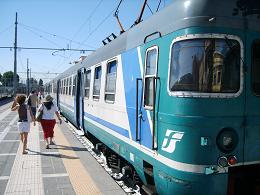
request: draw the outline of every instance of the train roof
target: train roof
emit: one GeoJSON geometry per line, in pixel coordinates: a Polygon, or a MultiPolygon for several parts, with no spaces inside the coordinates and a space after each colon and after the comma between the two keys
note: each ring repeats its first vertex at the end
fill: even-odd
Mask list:
{"type": "Polygon", "coordinates": [[[162,36],[166,35],[174,31],[185,28],[194,26],[207,27],[223,27],[239,29],[245,29],[245,25],[251,30],[260,31],[259,18],[259,14],[251,14],[253,9],[258,8],[260,11],[260,3],[256,0],[248,0],[250,1],[242,0],[174,0],[171,4],[159,12],[156,13],[148,19],[131,28],[106,45],[98,49],[89,55],[86,59],[70,68],[54,79],[56,80],[65,77],[73,72],[75,72],[81,67],[88,67],[110,58],[131,49],[143,44],[146,36],[155,32],[160,32],[162,36]],[[241,5],[247,9],[240,10],[241,5]],[[246,17],[242,15],[250,14],[246,16],[246,17]]]}

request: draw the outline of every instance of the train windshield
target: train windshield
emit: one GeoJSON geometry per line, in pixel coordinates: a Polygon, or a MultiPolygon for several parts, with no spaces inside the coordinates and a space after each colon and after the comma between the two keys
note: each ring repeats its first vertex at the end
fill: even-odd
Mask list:
{"type": "Polygon", "coordinates": [[[175,42],[172,47],[170,70],[170,74],[169,87],[170,91],[184,91],[204,93],[235,93],[239,91],[240,85],[240,45],[238,41],[234,40],[228,40],[228,44],[225,39],[215,38],[202,39],[192,39],[175,42]]]}

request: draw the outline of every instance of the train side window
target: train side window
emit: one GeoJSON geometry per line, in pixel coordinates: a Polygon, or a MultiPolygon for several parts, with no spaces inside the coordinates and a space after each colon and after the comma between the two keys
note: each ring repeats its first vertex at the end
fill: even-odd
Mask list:
{"type": "Polygon", "coordinates": [[[69,95],[71,95],[72,83],[72,77],[69,77],[69,95]]]}
{"type": "Polygon", "coordinates": [[[224,38],[199,38],[195,39],[190,39],[178,41],[173,43],[171,50],[169,81],[169,91],[177,95],[181,94],[191,95],[191,93],[197,93],[201,96],[204,93],[212,94],[217,93],[233,94],[238,92],[240,89],[241,49],[240,44],[237,40],[232,39],[228,39],[228,43],[224,38]]]}
{"type": "Polygon", "coordinates": [[[105,92],[105,101],[108,102],[113,103],[115,101],[116,85],[117,66],[117,61],[115,60],[108,62],[107,65],[106,81],[105,92]]]}
{"type": "Polygon", "coordinates": [[[258,40],[254,42],[252,48],[252,88],[254,93],[258,96],[260,96],[260,76],[259,78],[260,72],[260,40],[258,40]]]}
{"type": "Polygon", "coordinates": [[[95,68],[94,80],[93,91],[93,99],[95,100],[99,100],[100,96],[101,79],[102,69],[102,68],[103,67],[99,66],[95,68]]]}
{"type": "Polygon", "coordinates": [[[62,93],[64,96],[65,92],[65,80],[63,78],[63,84],[62,93]]]}
{"type": "Polygon", "coordinates": [[[67,79],[67,89],[66,94],[69,95],[69,76],[67,79]]]}
{"type": "Polygon", "coordinates": [[[90,93],[90,88],[91,74],[91,70],[87,70],[85,74],[85,88],[84,86],[85,90],[85,96],[88,100],[90,93]]]}
{"type": "Polygon", "coordinates": [[[65,88],[66,82],[65,84],[65,79],[63,79],[63,95],[65,95],[65,88]]]}
{"type": "Polygon", "coordinates": [[[60,80],[59,88],[59,92],[57,93],[61,94],[62,88],[62,80],[60,80]]]}
{"type": "Polygon", "coordinates": [[[155,76],[156,78],[158,55],[158,48],[156,45],[155,47],[149,48],[146,53],[145,73],[145,78],[144,83],[145,81],[144,98],[144,104],[146,108],[151,109],[152,109],[153,105],[153,80],[155,76]]]}
{"type": "Polygon", "coordinates": [[[62,79],[60,82],[60,89],[59,93],[62,94],[63,81],[62,79]]]}
{"type": "Polygon", "coordinates": [[[76,76],[74,74],[73,79],[73,84],[72,91],[72,95],[75,96],[76,82],[76,76]]]}
{"type": "Polygon", "coordinates": [[[66,95],[66,91],[67,79],[65,77],[64,82],[64,95],[66,95]]]}
{"type": "Polygon", "coordinates": [[[68,86],[69,82],[68,78],[66,78],[66,95],[68,95],[68,86]]]}
{"type": "Polygon", "coordinates": [[[57,82],[55,82],[54,85],[53,89],[53,93],[57,93],[57,82]]]}

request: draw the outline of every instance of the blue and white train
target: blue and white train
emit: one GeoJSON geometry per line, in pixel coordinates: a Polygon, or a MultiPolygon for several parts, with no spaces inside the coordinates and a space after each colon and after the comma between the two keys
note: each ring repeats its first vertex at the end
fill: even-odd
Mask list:
{"type": "Polygon", "coordinates": [[[47,91],[54,96],[63,115],[84,133],[93,138],[96,143],[101,142],[111,150],[109,158],[112,162],[115,153],[118,159],[129,165],[133,180],[137,182],[137,175],[141,179],[143,192],[150,194],[225,194],[260,194],[260,18],[260,2],[255,0],[174,0],[171,5],[117,37],[117,38],[94,52],[83,61],[78,63],[60,75],[46,86],[47,91]]]}

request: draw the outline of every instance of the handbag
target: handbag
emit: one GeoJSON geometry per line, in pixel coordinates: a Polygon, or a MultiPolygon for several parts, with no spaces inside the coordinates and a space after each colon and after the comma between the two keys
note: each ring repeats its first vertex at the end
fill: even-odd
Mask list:
{"type": "Polygon", "coordinates": [[[36,117],[36,121],[39,122],[42,120],[43,113],[43,109],[42,111],[38,112],[36,117]]]}

